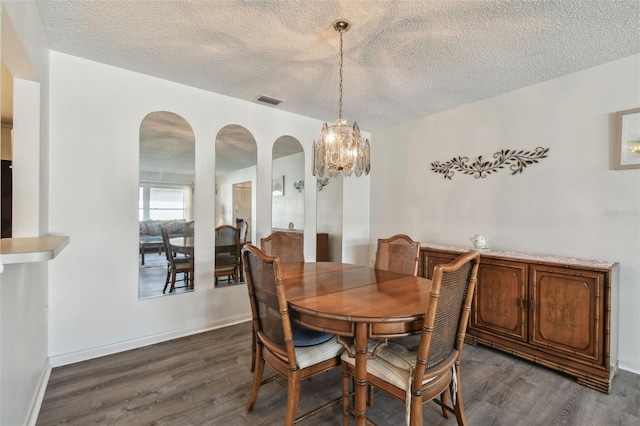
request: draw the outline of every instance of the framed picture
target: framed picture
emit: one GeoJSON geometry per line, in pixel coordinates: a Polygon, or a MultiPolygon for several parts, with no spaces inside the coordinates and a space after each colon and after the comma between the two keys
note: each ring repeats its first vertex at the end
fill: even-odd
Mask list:
{"type": "Polygon", "coordinates": [[[284,194],[284,176],[280,176],[272,179],[272,195],[275,196],[283,196],[284,194]]]}
{"type": "Polygon", "coordinates": [[[615,169],[621,169],[640,168],[640,108],[626,110],[615,113],[615,145],[613,167],[615,169]]]}

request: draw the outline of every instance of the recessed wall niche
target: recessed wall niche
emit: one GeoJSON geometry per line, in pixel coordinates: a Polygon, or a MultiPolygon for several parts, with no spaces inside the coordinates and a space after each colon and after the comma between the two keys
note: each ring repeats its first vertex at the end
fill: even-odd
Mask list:
{"type": "Polygon", "coordinates": [[[193,220],[194,207],[195,165],[195,137],[191,127],[184,118],[171,112],[159,111],[148,114],[141,123],[139,140],[140,148],[139,214],[138,254],[139,270],[139,298],[147,298],[193,291],[195,287],[194,276],[194,252],[195,224],[193,220]]]}

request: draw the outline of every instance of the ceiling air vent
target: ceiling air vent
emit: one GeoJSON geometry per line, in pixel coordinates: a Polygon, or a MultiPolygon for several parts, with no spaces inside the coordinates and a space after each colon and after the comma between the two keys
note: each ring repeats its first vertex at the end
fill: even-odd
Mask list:
{"type": "Polygon", "coordinates": [[[279,99],[264,95],[261,95],[254,100],[257,102],[264,103],[269,105],[276,106],[285,101],[279,99]]]}

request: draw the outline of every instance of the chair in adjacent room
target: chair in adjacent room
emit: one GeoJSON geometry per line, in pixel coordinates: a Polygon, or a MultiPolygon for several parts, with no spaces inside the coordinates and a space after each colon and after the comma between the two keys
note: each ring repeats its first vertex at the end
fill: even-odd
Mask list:
{"type": "Polygon", "coordinates": [[[173,293],[176,288],[188,288],[193,278],[193,272],[191,269],[191,262],[189,258],[185,257],[175,257],[173,252],[170,246],[169,237],[166,229],[161,228],[161,233],[167,261],[167,274],[163,291],[164,294],[170,281],[171,281],[171,285],[169,289],[169,293],[173,293]],[[176,281],[183,281],[186,285],[176,287],[176,281]],[[179,273],[183,274],[183,278],[181,280],[177,280],[177,276],[179,273]]]}
{"type": "Polygon", "coordinates": [[[378,239],[375,263],[374,268],[410,275],[417,276],[420,247],[420,243],[412,240],[408,235],[398,234],[385,239],[378,239]]]}
{"type": "Polygon", "coordinates": [[[302,236],[286,232],[277,231],[272,233],[268,237],[260,239],[261,249],[268,255],[278,257],[281,264],[298,263],[304,263],[304,254],[303,241],[302,236]]]}
{"type": "Polygon", "coordinates": [[[194,221],[186,221],[184,225],[184,236],[187,237],[194,237],[194,227],[195,229],[194,221]]]}
{"type": "Polygon", "coordinates": [[[215,276],[216,284],[218,284],[218,278],[222,277],[226,277],[229,284],[231,281],[231,277],[233,277],[234,283],[238,283],[239,269],[240,249],[239,240],[240,230],[234,226],[228,225],[222,225],[215,228],[215,276]]]}
{"type": "MultiPolygon", "coordinates": [[[[248,243],[248,231],[249,229],[247,221],[242,219],[236,219],[236,226],[239,230],[239,249],[241,250],[244,245],[248,243]]],[[[240,255],[239,262],[239,278],[241,282],[244,281],[244,274],[242,262],[242,258],[240,255]]]]}
{"type": "MultiPolygon", "coordinates": [[[[387,346],[378,351],[375,357],[367,361],[367,381],[371,386],[405,402],[407,423],[413,426],[422,425],[422,405],[432,400],[441,405],[444,415],[448,418],[448,412],[453,412],[459,425],[467,425],[462,397],[460,367],[460,360],[475,287],[480,258],[476,252],[469,252],[460,256],[454,261],[446,265],[440,264],[435,267],[429,301],[426,308],[420,340],[413,346],[406,346],[390,341],[387,346]],[[452,399],[453,409],[449,405],[449,393],[452,399]]],[[[353,412],[349,406],[349,377],[355,374],[355,361],[345,353],[342,357],[343,387],[343,409],[346,425],[348,421],[348,414],[353,412]]]]}
{"type": "Polygon", "coordinates": [[[239,228],[240,232],[239,237],[239,241],[241,246],[249,242],[248,239],[248,222],[245,220],[237,219],[240,221],[236,223],[236,227],[239,228]]]}
{"type": "Polygon", "coordinates": [[[243,262],[252,313],[253,331],[257,342],[254,378],[247,406],[248,411],[253,409],[261,385],[269,381],[261,382],[266,361],[273,370],[288,379],[287,407],[284,424],[288,426],[340,401],[340,397],[296,418],[300,393],[300,381],[340,365],[340,354],[344,351],[344,347],[336,342],[335,336],[315,331],[298,325],[290,319],[283,278],[281,272],[280,260],[276,257],[268,256],[254,245],[246,244],[242,251],[243,262]]]}

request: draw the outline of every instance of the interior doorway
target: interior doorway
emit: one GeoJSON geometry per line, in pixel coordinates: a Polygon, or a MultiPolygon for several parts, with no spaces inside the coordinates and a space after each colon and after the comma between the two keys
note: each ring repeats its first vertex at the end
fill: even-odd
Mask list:
{"type": "Polygon", "coordinates": [[[247,236],[247,242],[251,242],[252,228],[252,181],[233,184],[233,201],[235,220],[237,224],[239,221],[244,220],[248,223],[247,236]]]}

